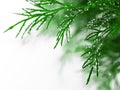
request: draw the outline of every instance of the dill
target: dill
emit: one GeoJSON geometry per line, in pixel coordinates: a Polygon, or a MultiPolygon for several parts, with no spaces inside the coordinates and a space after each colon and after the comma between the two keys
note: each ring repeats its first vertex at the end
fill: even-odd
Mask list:
{"type": "Polygon", "coordinates": [[[85,60],[82,67],[84,69],[89,71],[88,76],[86,84],[88,84],[93,74],[94,78],[95,77],[94,75],[95,73],[98,79],[99,80],[97,81],[102,83],[98,86],[98,90],[103,90],[103,88],[106,90],[112,90],[110,84],[117,76],[120,71],[120,67],[118,63],[120,63],[120,38],[119,40],[120,34],[120,1],[118,0],[72,0],[68,1],[64,0],[29,0],[30,2],[34,7],[35,8],[23,8],[23,13],[17,13],[17,14],[25,17],[26,18],[22,20],[9,27],[5,32],[12,30],[15,27],[20,24],[21,25],[19,30],[16,36],[17,37],[22,33],[21,37],[24,38],[24,35],[28,33],[29,35],[32,31],[34,27],[37,30],[41,30],[40,27],[46,25],[46,29],[49,29],[50,24],[58,25],[56,26],[58,27],[54,30],[58,32],[57,33],[56,43],[54,47],[55,49],[59,43],[63,45],[64,38],[70,44],[67,44],[65,51],[66,56],[67,54],[67,50],[69,50],[69,53],[75,52],[74,53],[82,52],[83,53],[81,56],[86,59],[85,60]],[[82,45],[80,41],[81,40],[83,40],[90,43],[90,45],[82,45]],[[70,33],[70,29],[73,24],[76,28],[73,33],[70,33]],[[79,37],[80,34],[81,36],[83,32],[88,32],[83,34],[85,34],[85,38],[84,39],[79,37]],[[82,23],[77,23],[84,20],[84,24],[82,23]],[[30,24],[26,24],[29,22],[30,20],[30,24]],[[107,76],[103,78],[102,79],[103,76],[107,76]],[[111,78],[106,78],[109,77],[111,78]]]}

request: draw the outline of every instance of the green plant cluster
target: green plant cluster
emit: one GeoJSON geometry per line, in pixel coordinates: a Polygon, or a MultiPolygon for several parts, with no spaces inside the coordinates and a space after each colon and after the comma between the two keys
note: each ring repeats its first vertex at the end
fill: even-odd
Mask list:
{"type": "Polygon", "coordinates": [[[11,30],[15,27],[20,24],[21,25],[19,30],[16,36],[17,37],[21,34],[22,39],[27,33],[29,34],[34,30],[41,30],[41,27],[44,26],[44,30],[49,30],[52,32],[56,32],[57,36],[56,41],[54,48],[56,48],[59,42],[62,46],[65,38],[68,43],[64,45],[66,46],[64,47],[66,56],[71,53],[79,53],[85,60],[82,67],[88,74],[88,76],[86,84],[88,84],[92,75],[95,79],[96,75],[98,77],[94,80],[98,82],[98,90],[115,90],[120,89],[120,86],[117,77],[120,71],[120,18],[120,1],[118,0],[58,0],[29,0],[30,2],[34,7],[35,8],[23,8],[24,13],[18,13],[18,15],[22,15],[26,18],[9,27],[5,32],[11,30]],[[110,87],[112,82],[114,82],[114,87],[110,87]],[[74,27],[72,31],[72,34],[71,32],[71,28],[74,27]],[[57,28],[52,28],[55,27],[57,28]]]}

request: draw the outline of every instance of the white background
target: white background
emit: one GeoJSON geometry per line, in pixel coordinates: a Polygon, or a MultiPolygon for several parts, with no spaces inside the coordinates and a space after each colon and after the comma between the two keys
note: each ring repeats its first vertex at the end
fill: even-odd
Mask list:
{"type": "Polygon", "coordinates": [[[89,90],[87,89],[86,88],[85,81],[86,81],[80,71],[81,70],[81,66],[80,65],[82,64],[79,59],[80,58],[75,58],[75,60],[71,61],[66,64],[65,65],[62,70],[60,69],[61,65],[61,64],[59,60],[62,53],[61,46],[54,50],[53,47],[55,43],[55,38],[46,36],[37,37],[33,35],[23,40],[19,38],[15,39],[16,31],[18,31],[18,28],[13,29],[13,30],[6,33],[2,32],[17,21],[21,19],[21,17],[14,14],[13,13],[19,12],[23,7],[27,7],[28,3],[25,2],[25,0],[1,0],[0,5],[0,90],[89,90]]]}

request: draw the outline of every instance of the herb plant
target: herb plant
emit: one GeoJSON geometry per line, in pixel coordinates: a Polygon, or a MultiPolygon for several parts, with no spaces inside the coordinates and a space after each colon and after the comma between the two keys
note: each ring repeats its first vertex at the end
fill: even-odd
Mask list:
{"type": "Polygon", "coordinates": [[[42,30],[50,30],[53,34],[54,32],[57,34],[56,43],[54,47],[55,49],[59,43],[63,46],[64,38],[68,43],[65,44],[65,55],[67,55],[71,53],[79,53],[83,58],[85,60],[82,67],[88,74],[88,76],[86,84],[88,84],[90,80],[90,78],[94,77],[95,79],[94,80],[98,82],[98,90],[119,90],[120,88],[119,82],[117,78],[118,75],[120,71],[120,18],[120,1],[118,0],[58,0],[27,0],[35,7],[29,8],[23,8],[23,13],[19,13],[17,14],[26,17],[22,20],[9,27],[5,32],[12,30],[12,29],[18,25],[20,25],[20,28],[16,36],[17,38],[20,34],[23,39],[25,34],[31,34],[33,30],[41,30],[41,26],[45,28],[42,30]],[[110,87],[112,82],[114,83],[114,87],[110,87]],[[72,30],[73,31],[71,34],[71,28],[74,27],[72,30]],[[56,28],[52,28],[52,32],[50,27],[54,27],[56,28]]]}

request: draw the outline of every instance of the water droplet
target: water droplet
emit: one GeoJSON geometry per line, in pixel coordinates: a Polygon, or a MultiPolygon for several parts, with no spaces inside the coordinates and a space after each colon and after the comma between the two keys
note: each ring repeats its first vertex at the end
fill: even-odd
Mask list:
{"type": "Polygon", "coordinates": [[[104,8],[102,7],[98,8],[101,10],[104,10],[104,8]]]}
{"type": "Polygon", "coordinates": [[[88,54],[91,54],[91,52],[88,52],[88,54]]]}
{"type": "Polygon", "coordinates": [[[70,16],[66,15],[64,17],[66,18],[70,16]]]}
{"type": "Polygon", "coordinates": [[[102,35],[101,31],[98,35],[98,37],[101,37],[102,35]]]}

